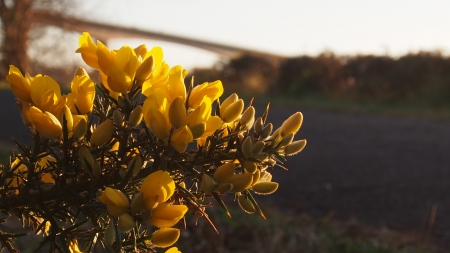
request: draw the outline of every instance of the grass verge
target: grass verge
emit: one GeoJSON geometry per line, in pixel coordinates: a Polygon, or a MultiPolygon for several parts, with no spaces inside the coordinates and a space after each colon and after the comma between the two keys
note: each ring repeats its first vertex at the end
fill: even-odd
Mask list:
{"type": "Polygon", "coordinates": [[[228,218],[221,209],[212,209],[210,217],[218,229],[219,235],[200,217],[197,226],[191,226],[197,221],[190,219],[188,227],[194,227],[183,233],[177,245],[182,252],[253,253],[272,253],[279,252],[288,253],[292,252],[313,253],[416,253],[437,253],[443,252],[435,245],[423,242],[417,235],[411,233],[397,232],[386,229],[376,229],[353,222],[338,222],[333,220],[331,216],[320,219],[316,219],[306,215],[287,215],[275,210],[266,211],[267,220],[263,220],[258,214],[250,215],[236,209],[232,212],[233,218],[228,218]]]}
{"type": "MultiPolygon", "coordinates": [[[[383,101],[352,100],[348,99],[332,99],[319,94],[311,94],[297,98],[288,96],[274,95],[263,95],[255,97],[254,102],[256,104],[266,104],[269,102],[273,105],[281,107],[293,107],[301,109],[299,110],[306,109],[352,113],[357,113],[373,115],[378,115],[421,118],[430,119],[437,119],[450,120],[450,106],[446,105],[433,105],[425,101],[410,102],[404,101],[391,102],[383,101]]],[[[245,101],[249,101],[249,97],[244,97],[245,101]]]]}

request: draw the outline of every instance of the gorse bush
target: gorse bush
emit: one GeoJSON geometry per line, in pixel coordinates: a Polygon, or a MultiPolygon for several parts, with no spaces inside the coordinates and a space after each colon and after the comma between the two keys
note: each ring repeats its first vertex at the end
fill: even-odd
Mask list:
{"type": "MultiPolygon", "coordinates": [[[[255,110],[251,103],[246,106],[236,93],[220,101],[223,90],[221,81],[207,82],[195,86],[192,78],[188,86],[183,82],[188,72],[180,66],[170,67],[163,61],[163,51],[159,46],[149,50],[144,44],[134,49],[126,45],[117,50],[110,50],[100,42],[94,43],[87,32],[79,38],[79,52],[87,65],[99,71],[100,81],[96,85],[83,68],[77,69],[71,83],[71,93],[61,95],[60,87],[50,76],[22,74],[16,67],[11,66],[7,78],[16,97],[24,122],[31,130],[33,142],[30,146],[16,142],[18,152],[11,155],[9,164],[1,166],[0,187],[0,210],[4,215],[1,221],[12,215],[19,217],[23,224],[42,236],[42,241],[36,251],[47,249],[52,252],[89,252],[97,248],[109,248],[116,252],[144,252],[170,247],[178,240],[185,214],[202,217],[215,229],[205,210],[215,202],[228,214],[224,196],[231,195],[245,212],[263,214],[252,194],[271,194],[277,190],[279,183],[273,182],[269,169],[282,164],[286,157],[300,152],[306,144],[305,140],[293,140],[302,123],[302,113],[296,112],[277,129],[266,121],[269,106],[260,118],[255,116],[255,110]]],[[[14,252],[13,238],[19,240],[23,234],[0,232],[0,241],[9,251],[14,252]]],[[[179,252],[175,246],[165,252],[179,252]]]]}

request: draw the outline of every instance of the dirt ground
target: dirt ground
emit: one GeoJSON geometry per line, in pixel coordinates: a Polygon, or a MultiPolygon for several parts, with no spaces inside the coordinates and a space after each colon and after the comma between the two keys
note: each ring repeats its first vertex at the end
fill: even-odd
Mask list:
{"type": "MultiPolygon", "coordinates": [[[[340,220],[355,219],[360,222],[374,226],[423,233],[432,210],[437,208],[431,235],[442,244],[450,246],[450,121],[433,121],[429,120],[328,112],[320,112],[298,108],[283,108],[272,106],[268,119],[277,127],[291,114],[299,110],[304,113],[304,123],[296,138],[309,140],[304,152],[288,159],[285,165],[289,170],[285,171],[278,169],[273,170],[273,180],[281,183],[278,191],[272,195],[259,198],[292,214],[304,212],[320,218],[334,211],[334,219],[340,220]]],[[[13,144],[11,135],[20,140],[27,140],[29,131],[22,124],[13,97],[4,92],[0,92],[0,119],[3,123],[0,133],[0,143],[13,144]]],[[[263,113],[263,107],[257,109],[257,117],[263,113]]]]}

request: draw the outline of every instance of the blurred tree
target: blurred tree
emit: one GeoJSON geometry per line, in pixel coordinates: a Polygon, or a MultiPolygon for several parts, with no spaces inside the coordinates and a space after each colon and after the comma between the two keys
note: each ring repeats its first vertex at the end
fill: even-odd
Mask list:
{"type": "Polygon", "coordinates": [[[5,76],[11,64],[16,66],[23,72],[31,72],[31,64],[27,53],[28,45],[30,38],[30,32],[33,28],[33,13],[38,10],[40,11],[55,12],[65,14],[70,9],[75,6],[75,1],[65,0],[0,0],[0,17],[1,29],[0,36],[1,40],[0,45],[0,58],[1,62],[0,67],[0,76],[5,76]]]}

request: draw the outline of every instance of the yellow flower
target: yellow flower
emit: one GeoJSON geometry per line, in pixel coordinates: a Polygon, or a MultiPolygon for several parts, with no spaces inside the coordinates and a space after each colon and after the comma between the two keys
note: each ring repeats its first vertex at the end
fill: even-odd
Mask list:
{"type": "Polygon", "coordinates": [[[186,125],[179,128],[174,131],[171,137],[171,144],[174,149],[178,152],[181,153],[185,151],[189,143],[193,141],[193,136],[191,131],[188,126],[187,127],[186,125]]]}
{"type": "Polygon", "coordinates": [[[32,78],[27,73],[25,78],[22,74],[19,69],[12,65],[10,65],[9,73],[6,77],[7,82],[9,82],[11,86],[11,88],[13,92],[17,98],[28,103],[31,103],[32,101],[30,93],[31,83],[32,78]]]}
{"type": "Polygon", "coordinates": [[[81,253],[83,252],[79,249],[77,239],[74,239],[69,242],[69,247],[70,253],[81,253]]]}
{"type": "Polygon", "coordinates": [[[99,198],[100,202],[101,202],[106,205],[108,213],[112,215],[113,216],[118,217],[127,212],[128,211],[129,203],[128,198],[121,191],[107,187],[106,188],[102,194],[99,198]]]}
{"type": "Polygon", "coordinates": [[[153,93],[144,101],[143,108],[143,116],[146,123],[150,128],[155,135],[156,136],[161,139],[164,139],[168,137],[170,133],[169,131],[171,127],[170,122],[168,116],[168,105],[167,98],[162,95],[163,94],[157,93],[153,93]]]}
{"type": "Polygon", "coordinates": [[[211,104],[211,99],[208,97],[204,97],[199,107],[194,110],[187,116],[185,121],[186,125],[191,126],[201,123],[206,122],[209,118],[211,115],[211,109],[212,111],[211,104]]]}
{"type": "Polygon", "coordinates": [[[144,208],[148,210],[152,210],[158,203],[167,201],[175,192],[175,184],[169,173],[165,171],[158,170],[158,171],[152,173],[145,178],[142,184],[141,190],[142,194],[144,208]]]}
{"type": "Polygon", "coordinates": [[[207,82],[200,85],[195,86],[192,90],[189,99],[189,107],[193,108],[197,108],[201,103],[202,102],[204,97],[208,97],[211,101],[215,101],[217,99],[222,95],[224,90],[223,89],[222,82],[219,80],[211,83],[207,83],[207,82]]]}
{"type": "Polygon", "coordinates": [[[98,61],[97,56],[97,47],[92,40],[91,35],[87,32],[83,32],[83,33],[79,38],[79,47],[76,51],[76,53],[81,53],[81,55],[86,64],[93,68],[98,69],[99,69],[98,61]]]}
{"type": "Polygon", "coordinates": [[[51,113],[47,112],[43,113],[41,110],[34,106],[29,109],[28,115],[30,120],[33,124],[36,130],[43,136],[49,139],[60,139],[62,135],[62,128],[61,124],[57,118],[51,113]]]}
{"type": "Polygon", "coordinates": [[[107,80],[108,86],[112,91],[120,93],[127,93],[131,90],[138,65],[138,61],[137,56],[135,52],[131,47],[127,46],[123,46],[118,50],[110,51],[106,46],[99,42],[97,49],[97,55],[100,68],[103,73],[107,76],[107,80]]]}
{"type": "Polygon", "coordinates": [[[167,81],[166,88],[167,86],[167,94],[169,102],[172,102],[176,97],[181,96],[185,101],[186,95],[186,89],[184,83],[184,78],[185,78],[187,74],[187,70],[183,69],[181,66],[177,65],[178,66],[172,67],[169,71],[169,77],[167,81]]]}
{"type": "MultiPolygon", "coordinates": [[[[143,82],[149,79],[154,69],[154,60],[153,56],[150,56],[141,63],[138,68],[136,72],[136,76],[135,79],[140,82],[143,82]]],[[[136,53],[136,48],[135,51],[136,53]]]]}
{"type": "Polygon", "coordinates": [[[149,220],[149,222],[153,225],[157,227],[171,227],[176,224],[179,220],[183,218],[188,209],[187,206],[183,205],[172,205],[168,203],[159,203],[156,207],[151,210],[151,216],[149,220]]]}
{"type": "MultiPolygon", "coordinates": [[[[156,246],[156,247],[165,248],[170,246],[174,244],[178,239],[180,235],[180,230],[175,228],[161,228],[153,234],[150,240],[150,243],[156,246]]],[[[173,250],[172,250],[172,252],[178,252],[173,250]]],[[[168,252],[170,251],[165,251],[168,252]]]]}
{"type": "Polygon", "coordinates": [[[30,91],[31,98],[35,106],[41,110],[46,112],[47,111],[51,112],[53,115],[57,115],[62,107],[66,102],[65,97],[61,97],[61,91],[60,87],[57,82],[52,79],[52,78],[48,76],[36,75],[31,82],[31,86],[30,91]]]}
{"type": "Polygon", "coordinates": [[[173,247],[169,248],[169,249],[164,252],[166,253],[181,253],[183,252],[179,251],[177,247],[173,247]]]}
{"type": "MultiPolygon", "coordinates": [[[[92,111],[93,107],[93,103],[95,96],[95,84],[90,78],[85,71],[80,71],[79,74],[75,75],[71,83],[71,89],[72,93],[69,94],[67,98],[67,102],[73,114],[88,114],[92,111]],[[80,111],[78,112],[76,108],[80,111]]],[[[79,68],[83,70],[85,69],[79,68]]]]}

